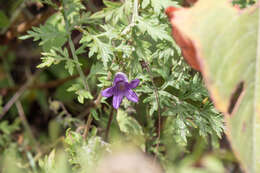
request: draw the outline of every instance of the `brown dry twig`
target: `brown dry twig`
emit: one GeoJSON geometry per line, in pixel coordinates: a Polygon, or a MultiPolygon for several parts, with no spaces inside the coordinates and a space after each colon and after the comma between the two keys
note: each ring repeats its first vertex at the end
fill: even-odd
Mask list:
{"type": "Polygon", "coordinates": [[[26,130],[33,143],[33,146],[34,144],[39,152],[40,150],[39,145],[31,129],[26,117],[23,107],[20,101],[21,100],[17,100],[15,104],[18,111],[18,114],[22,122],[22,123],[26,130]]]}
{"type": "Polygon", "coordinates": [[[52,8],[48,8],[46,11],[40,14],[36,15],[33,19],[26,21],[23,22],[19,24],[15,24],[15,23],[11,26],[9,28],[6,32],[4,36],[1,39],[1,43],[3,44],[7,44],[7,43],[15,38],[21,34],[25,33],[27,31],[33,27],[31,26],[37,26],[45,22],[50,16],[56,12],[57,11],[52,8]]]}
{"type": "MultiPolygon", "coordinates": [[[[33,84],[28,86],[27,89],[45,89],[54,88],[63,84],[67,82],[75,79],[79,77],[79,75],[77,74],[75,75],[69,76],[65,78],[51,81],[45,83],[39,84],[33,84]]],[[[23,86],[14,86],[16,87],[12,87],[4,88],[0,89],[0,93],[4,92],[5,93],[12,92],[16,92],[20,88],[23,86]]],[[[88,75],[90,71],[89,70],[88,68],[87,70],[84,71],[86,72],[84,72],[86,76],[88,75]]]]}
{"type": "Polygon", "coordinates": [[[36,72],[35,73],[20,89],[13,95],[13,96],[5,105],[3,108],[2,113],[0,115],[0,119],[2,119],[2,118],[9,110],[12,106],[20,97],[27,89],[29,85],[30,86],[33,82],[38,74],[39,74],[41,70],[40,70],[36,72]]]}

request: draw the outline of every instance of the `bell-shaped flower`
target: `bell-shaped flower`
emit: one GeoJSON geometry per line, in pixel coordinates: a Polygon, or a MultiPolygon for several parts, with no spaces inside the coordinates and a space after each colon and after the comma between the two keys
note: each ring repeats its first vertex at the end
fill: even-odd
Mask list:
{"type": "Polygon", "coordinates": [[[113,96],[113,107],[116,109],[118,109],[124,97],[124,96],[129,100],[133,102],[138,102],[138,97],[134,91],[131,90],[139,85],[140,81],[141,80],[137,79],[132,80],[129,84],[127,76],[124,73],[120,72],[117,73],[116,74],[113,82],[113,86],[102,91],[102,96],[106,97],[110,97],[113,96]]]}

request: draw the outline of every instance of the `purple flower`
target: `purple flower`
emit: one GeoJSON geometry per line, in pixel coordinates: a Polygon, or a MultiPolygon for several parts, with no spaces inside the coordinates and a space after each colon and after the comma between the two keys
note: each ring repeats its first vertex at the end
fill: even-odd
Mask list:
{"type": "Polygon", "coordinates": [[[113,83],[113,86],[102,91],[102,96],[106,97],[110,97],[113,96],[113,107],[116,109],[118,109],[124,97],[124,96],[128,98],[127,99],[133,102],[138,102],[138,97],[135,92],[132,91],[132,89],[137,87],[138,86],[140,81],[141,80],[137,79],[132,80],[129,84],[127,76],[123,73],[121,72],[117,72],[119,73],[116,73],[113,83]]]}

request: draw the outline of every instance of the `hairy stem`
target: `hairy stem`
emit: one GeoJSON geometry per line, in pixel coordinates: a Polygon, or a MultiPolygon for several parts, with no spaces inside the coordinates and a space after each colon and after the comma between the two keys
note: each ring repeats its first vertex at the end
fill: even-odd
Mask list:
{"type": "MultiPolygon", "coordinates": [[[[150,76],[150,78],[152,82],[152,84],[154,89],[155,97],[158,107],[157,114],[158,112],[158,121],[157,134],[157,138],[156,151],[159,152],[160,139],[161,133],[161,114],[160,103],[158,90],[156,86],[152,77],[151,71],[148,63],[144,62],[146,63],[145,65],[148,72],[150,76]]],[[[155,153],[154,160],[155,161],[157,156],[155,153]]]]}
{"type": "Polygon", "coordinates": [[[68,37],[69,41],[68,39],[69,43],[69,46],[71,50],[74,61],[78,62],[76,64],[76,66],[77,70],[83,83],[86,90],[89,90],[89,87],[86,81],[86,79],[82,70],[79,64],[79,61],[77,56],[75,52],[75,48],[71,38],[71,36],[69,33],[69,39],[68,37]]]}
{"type": "Polygon", "coordinates": [[[76,63],[76,67],[82,81],[84,85],[84,88],[89,91],[89,87],[87,81],[86,83],[86,78],[85,78],[83,70],[81,69],[79,61],[77,56],[75,52],[75,47],[72,40],[71,35],[69,24],[69,22],[67,18],[67,16],[65,12],[66,9],[63,3],[63,7],[64,9],[63,14],[65,22],[65,26],[68,36],[68,41],[70,50],[72,54],[73,59],[76,63]]]}
{"type": "MultiPolygon", "coordinates": [[[[86,112],[88,112],[89,114],[87,122],[84,128],[85,128],[84,131],[83,138],[85,139],[87,137],[89,129],[90,129],[90,126],[93,119],[91,114],[89,112],[90,112],[89,108],[86,112]]],[[[102,97],[101,91],[99,94],[93,103],[94,103],[94,106],[92,106],[96,108],[100,105],[102,97]]],[[[107,76],[107,79],[109,80],[111,79],[111,75],[113,75],[109,72],[107,76]]]]}

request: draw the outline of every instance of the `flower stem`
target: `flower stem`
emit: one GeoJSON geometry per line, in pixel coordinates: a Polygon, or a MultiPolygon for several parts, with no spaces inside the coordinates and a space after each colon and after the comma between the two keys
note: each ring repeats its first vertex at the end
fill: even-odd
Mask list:
{"type": "MultiPolygon", "coordinates": [[[[150,78],[152,82],[153,87],[154,89],[155,97],[158,107],[157,114],[158,112],[158,123],[157,132],[157,136],[156,151],[159,153],[160,138],[161,134],[161,114],[160,103],[158,90],[156,86],[152,77],[152,74],[148,63],[146,62],[145,61],[145,65],[148,72],[150,76],[150,78]]],[[[154,161],[155,162],[157,156],[155,152],[154,161]]]]}
{"type": "Polygon", "coordinates": [[[109,133],[110,128],[112,123],[113,118],[114,110],[115,109],[111,108],[111,112],[110,113],[108,122],[105,135],[105,141],[108,141],[109,133]]]}
{"type": "MultiPolygon", "coordinates": [[[[93,119],[92,115],[91,115],[89,108],[87,111],[88,113],[86,114],[89,114],[88,119],[85,126],[84,125],[84,130],[83,137],[85,140],[87,136],[90,128],[91,123],[93,119]]],[[[93,104],[93,108],[98,108],[101,102],[102,96],[101,91],[95,100],[94,100],[93,104]]],[[[111,75],[113,75],[109,72],[108,71],[107,79],[109,80],[111,79],[111,75]]]]}
{"type": "Polygon", "coordinates": [[[91,113],[89,113],[87,122],[85,126],[83,135],[83,139],[86,139],[87,136],[90,128],[91,123],[93,119],[91,113]]]}

